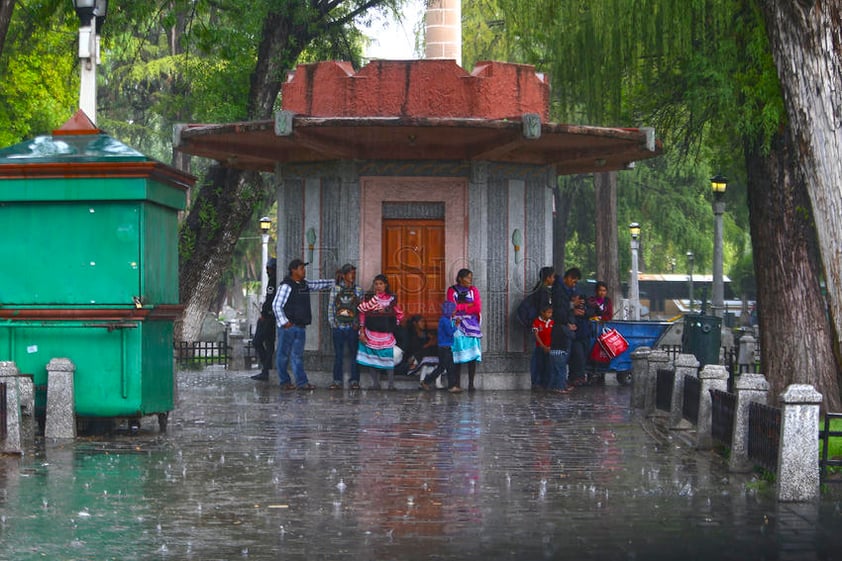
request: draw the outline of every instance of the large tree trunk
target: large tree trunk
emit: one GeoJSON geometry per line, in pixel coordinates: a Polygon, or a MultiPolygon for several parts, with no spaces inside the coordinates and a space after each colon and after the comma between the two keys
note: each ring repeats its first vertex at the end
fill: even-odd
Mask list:
{"type": "Polygon", "coordinates": [[[830,325],[826,317],[826,310],[819,283],[820,270],[814,225],[810,213],[806,187],[796,167],[798,155],[789,133],[785,131],[774,140],[770,155],[762,155],[758,146],[746,146],[746,160],[751,233],[757,286],[760,331],[761,371],[766,375],[771,387],[770,403],[777,403],[777,398],[790,383],[813,384],[824,396],[824,409],[840,411],[840,402],[830,325]]]}
{"type": "MultiPolygon", "coordinates": [[[[842,0],[761,0],[760,4],[766,23],[769,38],[782,87],[794,143],[798,148],[795,164],[803,175],[812,206],[823,265],[828,299],[836,339],[842,331],[842,217],[842,88],[842,0]]],[[[838,403],[838,395],[833,395],[834,403],[838,403]]]]}
{"type": "Polygon", "coordinates": [[[619,271],[617,210],[617,172],[606,172],[594,174],[595,200],[595,239],[597,263],[597,278],[608,285],[609,295],[616,306],[622,299],[622,294],[619,271]]]}
{"type": "Polygon", "coordinates": [[[220,280],[231,263],[231,257],[240,234],[251,218],[254,206],[262,197],[259,178],[254,174],[217,166],[211,168],[181,229],[180,238],[180,265],[179,286],[182,303],[186,306],[181,321],[175,323],[175,337],[179,340],[197,340],[205,314],[214,307],[220,280]]]}

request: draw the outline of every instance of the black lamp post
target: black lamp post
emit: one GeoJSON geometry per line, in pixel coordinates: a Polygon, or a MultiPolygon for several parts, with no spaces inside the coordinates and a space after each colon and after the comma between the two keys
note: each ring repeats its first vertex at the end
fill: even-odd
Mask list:
{"type": "Polygon", "coordinates": [[[261,286],[261,295],[265,295],[268,285],[268,274],[266,270],[268,261],[268,244],[271,225],[271,219],[267,216],[259,218],[259,227],[261,234],[262,247],[261,286]]]}
{"type": "Polygon", "coordinates": [[[710,179],[713,196],[714,230],[713,279],[711,305],[714,316],[723,317],[724,307],[723,253],[723,221],[722,216],[725,210],[724,196],[727,186],[727,179],[723,176],[718,174],[710,179]]]}
{"type": "Polygon", "coordinates": [[[693,276],[694,256],[693,252],[689,251],[686,254],[688,263],[689,273],[688,281],[689,287],[689,312],[692,313],[694,306],[694,287],[693,276]]]}
{"type": "Polygon", "coordinates": [[[632,308],[632,319],[636,321],[640,321],[639,281],[638,262],[639,238],[641,229],[639,223],[633,221],[629,226],[629,230],[631,238],[630,247],[631,245],[632,268],[630,290],[630,297],[632,308]]]}

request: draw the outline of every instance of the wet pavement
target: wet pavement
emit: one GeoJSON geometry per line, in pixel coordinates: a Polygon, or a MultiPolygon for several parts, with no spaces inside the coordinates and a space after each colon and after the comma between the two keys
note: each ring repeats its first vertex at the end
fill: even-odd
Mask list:
{"type": "Polygon", "coordinates": [[[455,395],[439,391],[347,391],[281,392],[277,385],[250,381],[248,372],[208,371],[179,373],[179,400],[166,433],[159,433],[154,418],[144,419],[140,432],[81,438],[61,445],[40,441],[21,458],[0,458],[0,560],[44,560],[399,559],[403,560],[544,559],[642,560],[657,559],[842,559],[842,500],[826,496],[819,505],[782,505],[750,475],[730,475],[720,454],[694,451],[685,438],[667,432],[629,410],[630,386],[583,387],[564,397],[513,391],[480,391],[455,395]]]}

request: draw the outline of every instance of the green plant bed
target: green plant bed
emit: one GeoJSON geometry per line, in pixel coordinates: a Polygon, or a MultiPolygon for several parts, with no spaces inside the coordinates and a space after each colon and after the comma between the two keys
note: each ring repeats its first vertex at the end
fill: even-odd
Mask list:
{"type": "MultiPolygon", "coordinates": [[[[827,439],[828,445],[828,451],[827,456],[829,459],[838,458],[842,458],[842,436],[832,436],[827,439]]],[[[842,418],[832,418],[830,421],[830,425],[829,430],[832,432],[842,432],[842,418]]],[[[819,431],[824,430],[825,426],[825,419],[821,417],[820,422],[819,431]]],[[[823,453],[824,441],[823,438],[820,442],[820,454],[823,453]]]]}

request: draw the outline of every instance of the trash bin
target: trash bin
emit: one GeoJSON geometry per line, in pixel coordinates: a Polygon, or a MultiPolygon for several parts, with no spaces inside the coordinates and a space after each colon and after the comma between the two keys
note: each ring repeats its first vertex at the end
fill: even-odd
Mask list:
{"type": "Polygon", "coordinates": [[[682,336],[682,353],[693,354],[699,362],[701,367],[710,364],[719,364],[719,358],[721,342],[721,317],[696,314],[687,314],[684,318],[684,330],[682,336]]]}

